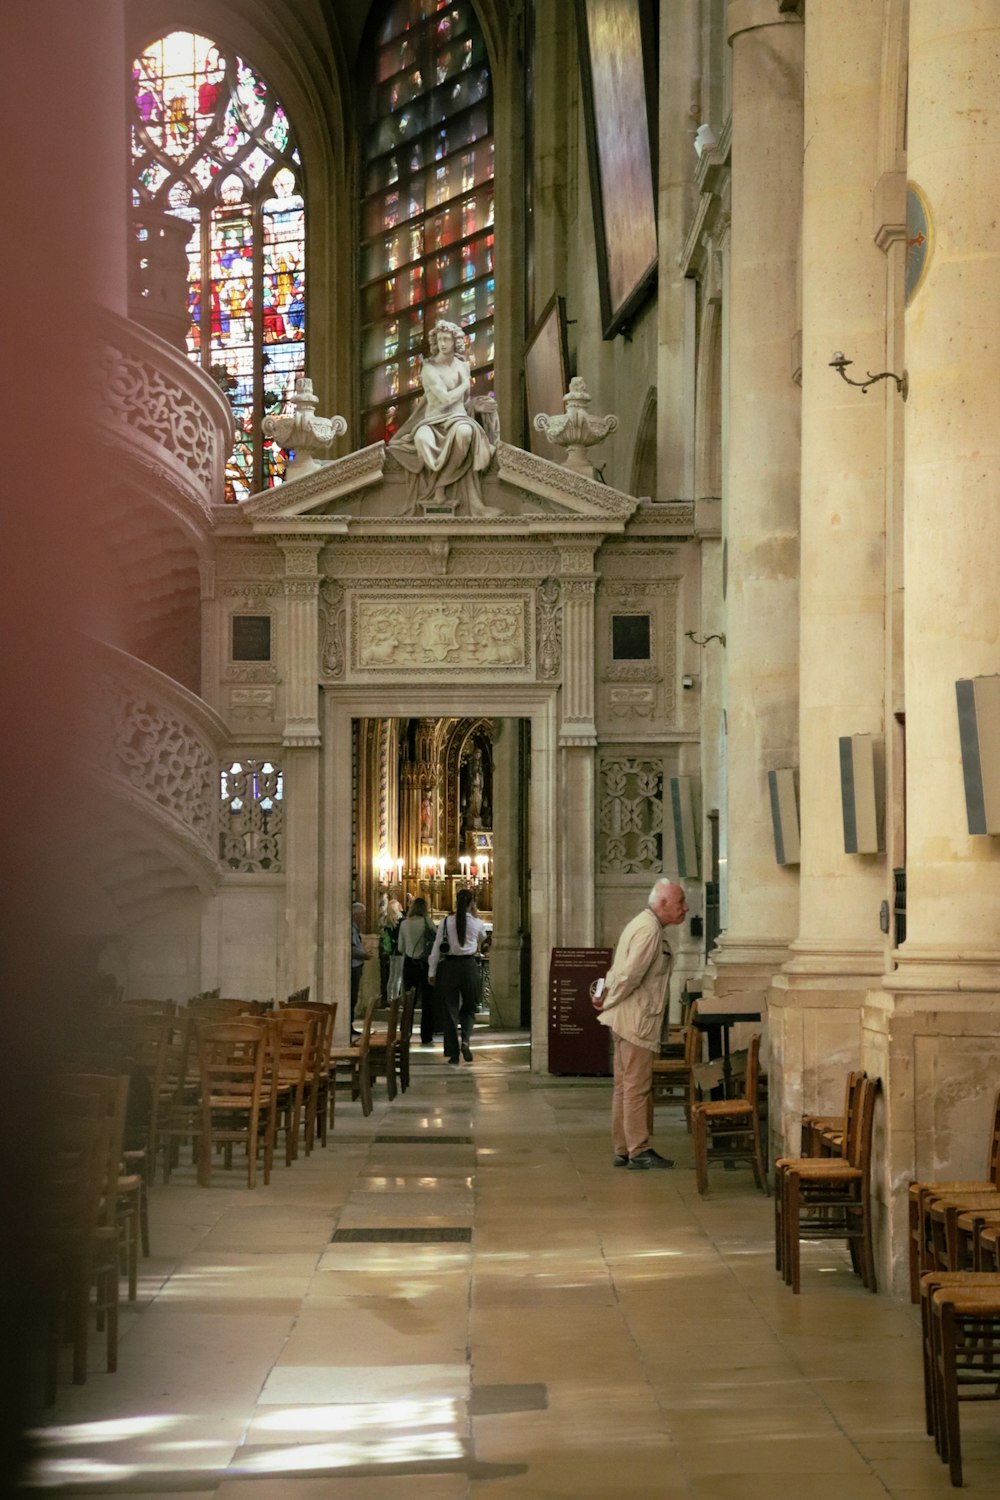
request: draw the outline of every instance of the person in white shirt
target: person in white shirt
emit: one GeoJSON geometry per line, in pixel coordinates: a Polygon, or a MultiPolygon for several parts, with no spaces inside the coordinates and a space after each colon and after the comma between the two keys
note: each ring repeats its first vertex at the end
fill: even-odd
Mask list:
{"type": "Polygon", "coordinates": [[[460,1055],[468,1062],[473,1061],[470,1041],[475,1013],[480,999],[481,978],[476,956],[487,933],[486,926],[476,914],[473,893],[465,887],[457,895],[455,912],[444,918],[438,928],[428,963],[428,982],[435,987],[444,1028],[444,1048],[449,1064],[458,1065],[460,1055]]]}

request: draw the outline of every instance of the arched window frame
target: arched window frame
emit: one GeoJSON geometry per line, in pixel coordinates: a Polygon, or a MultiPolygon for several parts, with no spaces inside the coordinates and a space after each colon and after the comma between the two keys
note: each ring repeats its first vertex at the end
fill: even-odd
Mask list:
{"type": "MultiPolygon", "coordinates": [[[[152,192],[137,186],[140,169],[134,156],[131,169],[134,211],[141,222],[142,207],[177,208],[166,200],[179,182],[198,188],[189,218],[197,224],[187,248],[188,259],[200,268],[199,308],[204,306],[206,288],[211,304],[213,223],[224,202],[222,187],[235,175],[242,181],[250,232],[245,241],[251,252],[250,403],[233,403],[238,428],[237,447],[227,466],[226,500],[234,500],[281,482],[286,456],[277,445],[264,439],[259,426],[265,413],[279,409],[296,375],[305,369],[306,325],[304,297],[307,195],[302,163],[290,114],[265,74],[242,46],[233,47],[206,25],[188,25],[167,20],[147,28],[129,51],[133,66],[149,48],[173,33],[193,34],[208,40],[226,62],[223,82],[213,103],[214,126],[224,126],[233,93],[233,68],[242,69],[266,90],[264,114],[251,126],[244,115],[247,138],[207,181],[196,172],[209,155],[217,163],[222,152],[210,149],[217,139],[204,129],[199,138],[207,147],[180,160],[156,182],[152,192]],[[297,327],[302,337],[268,340],[267,316],[262,317],[265,293],[265,218],[282,199],[275,194],[275,178],[291,171],[295,186],[287,201],[302,208],[302,254],[298,265],[286,269],[298,272],[297,327]],[[293,352],[273,385],[265,385],[266,350],[280,346],[293,352]],[[287,126],[287,139],[268,138],[279,110],[287,126]],[[249,464],[236,461],[241,447],[249,454],[249,464]],[[271,160],[261,169],[260,160],[265,153],[271,160]]],[[[187,351],[232,399],[231,379],[209,340],[200,336],[205,324],[198,318],[198,347],[187,351]]],[[[139,122],[130,78],[130,130],[137,131],[150,159],[152,145],[139,122]]],[[[290,319],[281,318],[286,331],[290,319]]]]}
{"type": "Polygon", "coordinates": [[[495,363],[495,183],[494,72],[485,29],[473,0],[441,0],[436,11],[411,0],[410,11],[428,10],[413,26],[386,35],[394,14],[406,9],[406,0],[384,0],[372,6],[361,52],[368,101],[359,121],[358,256],[359,272],[359,398],[362,441],[370,442],[389,437],[407,416],[420,391],[420,357],[426,350],[427,330],[438,317],[447,317],[466,328],[476,394],[493,389],[495,363]],[[402,92],[400,111],[426,103],[426,124],[408,133],[401,129],[394,145],[388,123],[393,115],[379,106],[397,86],[402,92]],[[464,78],[473,84],[478,73],[486,78],[483,92],[470,88],[468,101],[453,115],[442,109],[441,91],[451,83],[457,96],[464,78]],[[408,192],[412,212],[378,228],[377,211],[393,188],[402,200],[408,192]],[[472,65],[441,75],[441,60],[468,36],[472,65]],[[448,122],[466,116],[476,130],[476,110],[485,116],[485,127],[468,139],[447,139],[448,122]],[[438,17],[462,14],[462,28],[435,47],[432,32],[438,17]],[[412,28],[416,37],[404,49],[404,64],[393,73],[384,67],[390,50],[412,28]],[[435,84],[408,94],[415,72],[430,63],[438,64],[435,84]],[[456,208],[462,217],[460,234],[442,243],[446,215],[456,208]],[[472,276],[455,281],[455,264],[468,271],[471,260],[460,260],[466,247],[483,261],[472,276]],[[427,288],[426,272],[435,270],[454,284],[427,288]],[[392,237],[410,240],[402,257],[391,248],[392,237]],[[407,278],[388,310],[398,272],[407,278]],[[469,291],[475,292],[475,312],[470,312],[469,291]],[[438,196],[442,175],[448,184],[443,196],[438,196]],[[407,161],[403,153],[415,151],[420,159],[407,161]],[[419,297],[407,296],[414,289],[419,278],[419,297]],[[488,152],[489,171],[482,170],[488,152]]]}

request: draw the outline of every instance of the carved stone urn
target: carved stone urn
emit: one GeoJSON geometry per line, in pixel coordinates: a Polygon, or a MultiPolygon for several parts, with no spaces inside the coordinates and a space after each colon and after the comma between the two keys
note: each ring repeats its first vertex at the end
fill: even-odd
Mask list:
{"type": "Polygon", "coordinates": [[[285,472],[285,482],[293,482],[322,468],[313,455],[315,450],[327,446],[347,430],[346,420],[338,415],[328,418],[315,416],[318,399],[314,393],[312,379],[297,375],[292,393],[287,397],[285,410],[279,415],[265,417],[261,425],[264,435],[277,441],[282,448],[293,451],[294,455],[285,472]]]}
{"type": "Polygon", "coordinates": [[[565,413],[560,415],[537,414],[534,418],[534,429],[544,432],[552,444],[567,448],[566,466],[575,472],[592,479],[596,477],[594,468],[587,458],[587,450],[618,429],[619,419],[614,415],[599,417],[590,416],[587,409],[592,399],[581,376],[571,378],[569,391],[563,398],[565,413]]]}

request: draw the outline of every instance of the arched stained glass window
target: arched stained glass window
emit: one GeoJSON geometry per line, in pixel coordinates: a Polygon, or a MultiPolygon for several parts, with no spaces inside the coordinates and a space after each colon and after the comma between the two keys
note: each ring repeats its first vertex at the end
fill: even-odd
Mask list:
{"type": "Polygon", "coordinates": [[[262,416],[280,409],[296,374],[303,372],[305,355],[305,230],[300,161],[287,116],[265,82],[242,58],[200,35],[177,30],[152,42],[134,62],[132,123],[133,202],[140,225],[144,206],[173,213],[193,225],[187,248],[189,304],[188,352],[224,389],[236,417],[237,441],[227,466],[226,499],[233,502],[281,482],[287,455],[260,433],[262,416]]]}
{"type": "Polygon", "coordinates": [[[494,160],[490,79],[484,42],[471,4],[454,0],[392,0],[374,36],[374,65],[364,141],[361,242],[362,408],[366,443],[390,437],[408,414],[419,391],[419,355],[425,352],[425,331],[441,316],[465,328],[475,394],[485,394],[492,386],[494,350],[494,160]]]}

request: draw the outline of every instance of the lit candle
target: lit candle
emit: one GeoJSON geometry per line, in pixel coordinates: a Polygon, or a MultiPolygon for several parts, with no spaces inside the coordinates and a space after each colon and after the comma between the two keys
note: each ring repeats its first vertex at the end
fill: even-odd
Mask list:
{"type": "Polygon", "coordinates": [[[481,876],[484,881],[488,878],[489,864],[489,857],[484,855],[480,860],[480,872],[481,876]]]}
{"type": "Polygon", "coordinates": [[[460,868],[463,878],[468,878],[471,861],[469,856],[460,856],[459,859],[460,868]]]}
{"type": "Polygon", "coordinates": [[[443,858],[438,860],[438,875],[440,879],[445,879],[446,863],[443,858]]]}

